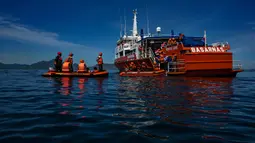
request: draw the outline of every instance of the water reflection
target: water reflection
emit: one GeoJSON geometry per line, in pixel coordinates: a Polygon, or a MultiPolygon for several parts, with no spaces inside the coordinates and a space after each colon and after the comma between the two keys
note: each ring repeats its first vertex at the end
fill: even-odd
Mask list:
{"type": "MultiPolygon", "coordinates": [[[[125,125],[130,126],[136,129],[140,129],[147,126],[151,126],[155,124],[159,124],[163,122],[185,127],[198,127],[202,129],[222,129],[226,125],[228,118],[228,114],[230,111],[230,107],[232,103],[230,100],[233,93],[232,85],[233,79],[231,78],[215,78],[217,79],[209,78],[168,78],[164,77],[148,78],[121,78],[119,89],[119,98],[120,106],[124,111],[114,114],[114,116],[122,117],[126,118],[120,123],[125,125]]],[[[145,131],[139,130],[140,133],[145,131]]]]}
{"type": "Polygon", "coordinates": [[[58,96],[57,102],[60,106],[60,110],[59,113],[64,115],[68,114],[85,116],[83,115],[87,113],[86,108],[89,109],[93,108],[98,111],[99,109],[103,107],[103,96],[102,96],[105,92],[103,86],[104,80],[107,78],[94,78],[90,79],[81,77],[77,78],[65,77],[61,77],[57,78],[47,78],[52,81],[52,85],[56,94],[61,95],[65,95],[63,96],[58,96]],[[91,92],[93,92],[96,91],[96,94],[91,94],[91,92]],[[88,96],[85,95],[90,95],[88,96]]]}
{"type": "Polygon", "coordinates": [[[78,98],[80,98],[84,97],[84,94],[86,91],[85,83],[88,82],[88,78],[78,78],[78,87],[80,91],[77,93],[79,94],[78,98]]]}

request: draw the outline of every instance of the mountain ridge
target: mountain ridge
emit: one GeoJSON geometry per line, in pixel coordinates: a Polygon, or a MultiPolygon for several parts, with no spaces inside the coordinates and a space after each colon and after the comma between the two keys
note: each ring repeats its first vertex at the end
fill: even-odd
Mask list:
{"type": "MultiPolygon", "coordinates": [[[[16,64],[18,63],[11,64],[7,64],[0,62],[0,69],[49,69],[49,67],[54,67],[54,59],[48,61],[44,60],[31,64],[16,64]]],[[[104,69],[109,70],[115,70],[117,69],[113,63],[105,63],[104,65],[104,69]]],[[[78,65],[77,63],[74,63],[73,66],[75,70],[77,69],[78,65]]],[[[91,69],[95,66],[97,66],[95,65],[93,66],[89,66],[90,70],[91,69]]]]}

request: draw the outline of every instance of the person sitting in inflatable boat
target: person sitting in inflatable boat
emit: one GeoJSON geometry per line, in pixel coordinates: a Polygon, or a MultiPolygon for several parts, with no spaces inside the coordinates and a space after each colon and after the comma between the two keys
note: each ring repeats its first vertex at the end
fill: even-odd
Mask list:
{"type": "Polygon", "coordinates": [[[135,64],[133,63],[135,62],[131,62],[129,66],[129,71],[137,71],[137,68],[135,64]]]}
{"type": "Polygon", "coordinates": [[[76,72],[83,73],[88,72],[87,69],[86,63],[85,63],[83,59],[81,59],[79,64],[78,67],[78,71],[76,72]]]}
{"type": "Polygon", "coordinates": [[[147,71],[148,69],[148,67],[146,63],[144,62],[142,62],[141,66],[140,71],[147,71]]]}
{"type": "Polygon", "coordinates": [[[93,69],[92,73],[96,73],[100,71],[96,68],[98,67],[94,67],[94,71],[93,69]]]}

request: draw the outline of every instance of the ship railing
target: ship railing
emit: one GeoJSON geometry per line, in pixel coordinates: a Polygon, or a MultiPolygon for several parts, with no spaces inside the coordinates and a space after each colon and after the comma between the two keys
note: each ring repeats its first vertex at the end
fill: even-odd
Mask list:
{"type": "Polygon", "coordinates": [[[168,62],[167,67],[167,71],[170,72],[181,72],[185,71],[185,60],[183,59],[177,59],[179,60],[175,61],[168,62]]]}
{"type": "Polygon", "coordinates": [[[165,36],[170,36],[170,34],[151,34],[148,36],[145,37],[152,37],[165,36]]]}
{"type": "Polygon", "coordinates": [[[233,60],[233,69],[236,70],[241,70],[242,69],[242,65],[240,60],[233,60]]]}

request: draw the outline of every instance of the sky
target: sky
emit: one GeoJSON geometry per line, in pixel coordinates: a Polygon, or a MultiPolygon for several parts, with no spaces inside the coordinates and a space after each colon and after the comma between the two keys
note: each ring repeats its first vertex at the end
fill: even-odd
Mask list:
{"type": "Polygon", "coordinates": [[[113,0],[104,1],[66,0],[0,0],[0,62],[8,64],[14,63],[25,64],[31,64],[43,60],[47,61],[55,58],[57,52],[62,52],[65,59],[71,51],[73,53],[75,62],[84,59],[88,65],[95,65],[98,53],[103,52],[104,63],[113,63],[116,44],[120,34],[120,18],[122,15],[122,23],[125,12],[127,24],[127,32],[131,35],[133,14],[132,10],[137,8],[138,14],[138,24],[139,32],[142,27],[145,33],[147,32],[146,13],[146,5],[148,9],[149,25],[150,33],[156,33],[156,27],[161,27],[162,34],[170,34],[171,28],[176,33],[183,33],[187,36],[202,36],[205,29],[207,32],[207,39],[208,43],[223,41],[229,42],[235,60],[240,60],[243,65],[248,67],[255,66],[255,8],[254,10],[255,1],[251,0],[167,0],[156,0],[158,1],[148,0],[139,1],[131,0],[127,1],[113,0]]]}

